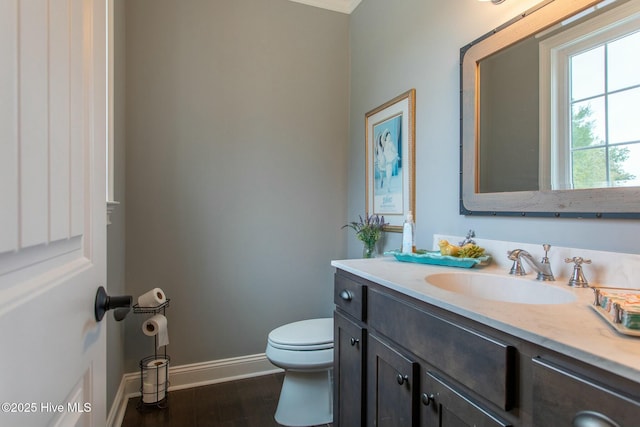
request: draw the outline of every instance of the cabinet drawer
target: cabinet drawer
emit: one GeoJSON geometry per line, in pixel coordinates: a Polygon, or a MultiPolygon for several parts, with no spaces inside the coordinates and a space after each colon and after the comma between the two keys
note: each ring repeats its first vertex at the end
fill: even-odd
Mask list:
{"type": "MultiPolygon", "coordinates": [[[[533,417],[534,425],[561,425],[571,426],[575,416],[579,413],[591,412],[588,416],[609,418],[622,427],[638,425],[640,417],[640,402],[606,386],[585,377],[555,363],[539,358],[534,358],[532,366],[533,398],[533,417]]],[[[610,425],[608,424],[586,424],[579,425],[610,425]]]]}
{"type": "Polygon", "coordinates": [[[444,373],[503,409],[511,410],[516,403],[515,370],[516,348],[450,322],[391,296],[370,289],[368,293],[368,326],[391,338],[396,342],[432,365],[437,367],[444,373]]]}
{"type": "Polygon", "coordinates": [[[439,426],[453,426],[496,427],[512,427],[511,423],[502,419],[497,415],[485,408],[434,372],[426,371],[425,376],[422,399],[423,409],[426,413],[425,419],[430,421],[428,425],[439,426]]]}
{"type": "Polygon", "coordinates": [[[338,272],[335,274],[334,289],[334,303],[343,311],[349,314],[359,320],[366,320],[366,294],[367,286],[353,280],[338,272]]]}

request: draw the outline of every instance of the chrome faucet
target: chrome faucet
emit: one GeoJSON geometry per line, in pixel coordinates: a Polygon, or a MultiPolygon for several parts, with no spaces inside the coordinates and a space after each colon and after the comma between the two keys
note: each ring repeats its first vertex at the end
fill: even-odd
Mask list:
{"type": "Polygon", "coordinates": [[[548,252],[551,246],[545,243],[543,247],[545,251],[545,255],[539,263],[529,252],[522,249],[515,249],[508,252],[508,258],[514,262],[509,274],[522,275],[527,274],[522,265],[522,259],[526,260],[529,265],[537,272],[537,280],[546,281],[554,281],[555,279],[552,272],[550,262],[549,264],[548,252]]]}
{"type": "Polygon", "coordinates": [[[476,244],[476,243],[473,239],[473,237],[476,237],[475,231],[472,229],[470,229],[466,236],[466,238],[458,244],[461,247],[467,244],[476,244]]]}

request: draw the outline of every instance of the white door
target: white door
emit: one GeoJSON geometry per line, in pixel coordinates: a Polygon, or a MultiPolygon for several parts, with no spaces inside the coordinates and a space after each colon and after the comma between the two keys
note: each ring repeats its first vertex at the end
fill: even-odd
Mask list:
{"type": "Polygon", "coordinates": [[[106,110],[105,0],[0,0],[0,405],[0,426],[104,426],[106,418],[105,322],[97,323],[94,318],[94,299],[98,285],[105,285],[106,275],[105,152],[106,110]]]}

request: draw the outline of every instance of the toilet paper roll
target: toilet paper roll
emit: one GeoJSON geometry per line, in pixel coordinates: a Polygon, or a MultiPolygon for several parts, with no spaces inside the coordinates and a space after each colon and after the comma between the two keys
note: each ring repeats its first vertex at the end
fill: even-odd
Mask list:
{"type": "Polygon", "coordinates": [[[166,389],[165,391],[164,385],[156,386],[155,384],[147,383],[143,383],[143,403],[155,403],[160,401],[164,399],[166,394],[166,389]]]}
{"type": "Polygon", "coordinates": [[[145,383],[152,384],[156,384],[160,386],[167,383],[168,379],[168,365],[169,367],[168,359],[155,359],[146,363],[143,379],[145,383]]]}
{"type": "Polygon", "coordinates": [[[163,400],[166,394],[168,383],[168,359],[155,359],[147,363],[145,367],[143,381],[143,387],[142,392],[143,402],[148,403],[154,403],[163,400]]]}
{"type": "Polygon", "coordinates": [[[166,302],[166,297],[161,288],[155,288],[143,294],[138,297],[138,307],[156,307],[166,302]]]}
{"type": "Polygon", "coordinates": [[[142,325],[142,330],[145,335],[152,337],[157,335],[157,347],[159,348],[168,344],[169,342],[167,323],[167,320],[165,316],[161,314],[156,314],[145,321],[142,325]]]}

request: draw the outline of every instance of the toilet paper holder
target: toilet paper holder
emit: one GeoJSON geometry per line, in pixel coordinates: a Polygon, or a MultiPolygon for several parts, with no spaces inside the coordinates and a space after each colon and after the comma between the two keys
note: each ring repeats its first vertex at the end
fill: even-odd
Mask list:
{"type": "Polygon", "coordinates": [[[103,286],[100,286],[97,291],[94,306],[94,312],[96,321],[101,321],[107,311],[113,309],[114,311],[114,319],[117,321],[121,321],[124,319],[131,309],[133,297],[129,295],[113,296],[109,296],[103,286]]]}

